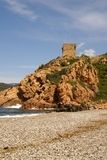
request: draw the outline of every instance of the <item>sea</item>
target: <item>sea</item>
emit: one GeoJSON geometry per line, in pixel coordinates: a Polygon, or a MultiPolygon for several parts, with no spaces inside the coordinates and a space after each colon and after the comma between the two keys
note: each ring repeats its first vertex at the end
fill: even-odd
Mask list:
{"type": "Polygon", "coordinates": [[[24,110],[22,109],[20,104],[16,104],[18,105],[5,107],[0,107],[0,118],[9,118],[20,117],[33,116],[37,116],[41,114],[41,113],[34,110],[24,110]]]}

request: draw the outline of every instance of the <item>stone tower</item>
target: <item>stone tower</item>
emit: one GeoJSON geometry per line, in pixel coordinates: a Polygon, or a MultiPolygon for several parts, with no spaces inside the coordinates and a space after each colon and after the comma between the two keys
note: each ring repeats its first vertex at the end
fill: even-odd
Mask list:
{"type": "Polygon", "coordinates": [[[62,49],[62,56],[65,56],[75,58],[76,56],[76,44],[70,43],[64,43],[62,49]]]}

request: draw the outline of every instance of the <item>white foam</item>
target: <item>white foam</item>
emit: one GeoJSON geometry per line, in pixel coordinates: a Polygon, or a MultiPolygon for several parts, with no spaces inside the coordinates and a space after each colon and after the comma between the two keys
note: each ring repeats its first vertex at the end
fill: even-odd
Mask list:
{"type": "MultiPolygon", "coordinates": [[[[25,117],[29,117],[41,115],[41,113],[35,113],[33,114],[22,114],[14,115],[10,115],[0,116],[0,118],[16,118],[25,117]]],[[[42,114],[43,114],[43,113],[42,112],[42,114]]]]}
{"type": "Polygon", "coordinates": [[[20,109],[22,105],[20,104],[16,104],[16,105],[4,107],[7,108],[11,108],[20,109]]]}

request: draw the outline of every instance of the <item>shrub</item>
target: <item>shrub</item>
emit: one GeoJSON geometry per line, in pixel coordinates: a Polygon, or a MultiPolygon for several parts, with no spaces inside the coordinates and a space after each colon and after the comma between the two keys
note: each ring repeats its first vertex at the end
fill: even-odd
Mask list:
{"type": "Polygon", "coordinates": [[[65,62],[61,62],[60,64],[62,67],[67,66],[67,63],[65,62]]]}
{"type": "Polygon", "coordinates": [[[76,86],[77,82],[76,80],[69,80],[71,81],[67,82],[73,86],[76,86]]]}
{"type": "Polygon", "coordinates": [[[99,83],[99,87],[98,85],[99,88],[99,91],[97,95],[96,96],[95,100],[107,100],[107,64],[95,64],[95,66],[98,70],[99,83]]]}
{"type": "Polygon", "coordinates": [[[79,60],[77,59],[71,59],[68,61],[70,65],[71,65],[79,60]]]}
{"type": "Polygon", "coordinates": [[[66,74],[67,69],[65,68],[64,68],[60,71],[58,71],[51,74],[47,74],[46,78],[51,82],[55,84],[58,84],[61,78],[61,76],[66,74]]]}
{"type": "Polygon", "coordinates": [[[80,78],[79,82],[82,87],[86,88],[86,83],[81,79],[80,78]]]}
{"type": "Polygon", "coordinates": [[[42,69],[46,66],[44,64],[41,64],[38,69],[42,69]]]}
{"type": "Polygon", "coordinates": [[[87,65],[87,69],[92,69],[92,65],[90,63],[87,65]]]}

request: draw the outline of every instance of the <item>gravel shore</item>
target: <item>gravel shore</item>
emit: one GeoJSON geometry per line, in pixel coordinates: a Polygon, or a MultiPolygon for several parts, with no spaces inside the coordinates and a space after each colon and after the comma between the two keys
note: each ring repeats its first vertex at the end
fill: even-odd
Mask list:
{"type": "Polygon", "coordinates": [[[72,112],[49,113],[41,115],[29,117],[11,118],[0,118],[0,160],[107,160],[107,110],[94,110],[90,111],[72,112]]]}

